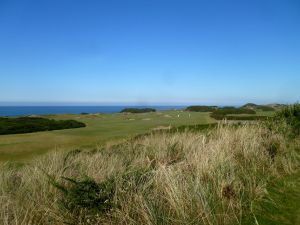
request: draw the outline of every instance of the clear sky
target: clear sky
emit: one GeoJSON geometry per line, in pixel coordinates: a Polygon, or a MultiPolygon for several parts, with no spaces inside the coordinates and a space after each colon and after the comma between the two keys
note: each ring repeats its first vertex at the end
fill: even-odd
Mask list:
{"type": "Polygon", "coordinates": [[[300,101],[300,0],[293,0],[194,0],[47,0],[0,0],[0,104],[101,104],[226,104],[291,102],[300,101]]]}

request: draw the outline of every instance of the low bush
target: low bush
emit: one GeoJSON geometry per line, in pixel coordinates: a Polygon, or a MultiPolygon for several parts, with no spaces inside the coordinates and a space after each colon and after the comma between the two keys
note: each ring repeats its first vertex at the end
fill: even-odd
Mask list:
{"type": "Polygon", "coordinates": [[[121,113],[143,113],[152,112],[156,112],[156,109],[150,108],[126,108],[122,110],[121,113]]]}
{"type": "Polygon", "coordinates": [[[0,135],[7,134],[11,134],[28,133],[40,131],[47,131],[54,130],[67,129],[84,127],[86,126],[84,123],[73,120],[57,120],[35,117],[22,117],[16,118],[0,117],[0,135]]]}
{"type": "Polygon", "coordinates": [[[227,107],[223,107],[225,108],[220,108],[212,112],[215,114],[223,115],[234,114],[256,114],[256,112],[255,111],[251,109],[241,108],[227,107]]]}
{"type": "Polygon", "coordinates": [[[225,108],[220,108],[214,111],[209,115],[213,118],[217,120],[221,120],[225,119],[232,120],[254,120],[263,118],[264,117],[250,116],[241,116],[227,115],[230,114],[256,114],[256,112],[254,110],[245,108],[223,107],[225,108]]]}
{"type": "Polygon", "coordinates": [[[218,108],[217,106],[190,106],[185,109],[186,111],[197,112],[211,112],[218,108]]]}
{"type": "Polygon", "coordinates": [[[258,110],[267,111],[274,111],[276,110],[272,107],[270,106],[260,105],[256,107],[258,110]]]}
{"type": "Polygon", "coordinates": [[[103,214],[107,212],[113,208],[113,198],[115,190],[115,185],[113,179],[108,179],[103,182],[98,183],[90,177],[86,177],[81,180],[77,180],[73,178],[62,177],[63,182],[59,182],[49,176],[50,178],[50,183],[61,192],[62,196],[57,202],[62,211],[66,211],[65,213],[72,216],[66,216],[67,223],[72,223],[76,224],[76,221],[92,221],[94,216],[103,214]]]}
{"type": "Polygon", "coordinates": [[[299,135],[300,133],[300,104],[298,103],[291,105],[285,107],[280,111],[275,114],[274,120],[281,120],[283,121],[292,128],[292,131],[294,135],[299,135]]]}

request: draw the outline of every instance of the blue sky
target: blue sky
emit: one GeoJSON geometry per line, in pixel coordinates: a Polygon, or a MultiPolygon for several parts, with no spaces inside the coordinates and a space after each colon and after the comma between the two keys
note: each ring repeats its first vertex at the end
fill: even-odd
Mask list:
{"type": "Polygon", "coordinates": [[[30,105],[49,104],[93,105],[120,104],[241,104],[247,102],[266,103],[281,102],[286,103],[300,100],[300,0],[218,0],[94,0],[35,0],[0,0],[0,104],[26,104],[30,105]]]}

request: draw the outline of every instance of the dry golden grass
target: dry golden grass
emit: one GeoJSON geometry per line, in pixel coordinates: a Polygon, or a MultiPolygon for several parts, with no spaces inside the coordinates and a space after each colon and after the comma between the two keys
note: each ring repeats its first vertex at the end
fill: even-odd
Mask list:
{"type": "Polygon", "coordinates": [[[252,204],[261,200],[266,194],[266,184],[271,177],[278,176],[292,172],[293,168],[293,161],[297,157],[281,133],[270,131],[262,124],[238,126],[220,124],[217,128],[205,133],[195,132],[187,132],[171,134],[167,133],[154,134],[114,146],[100,148],[93,152],[81,152],[70,154],[59,152],[49,154],[20,167],[7,163],[1,165],[0,184],[0,219],[5,225],[52,224],[157,224],[203,224],[207,225],[240,224],[243,218],[252,214],[252,204]],[[46,174],[50,175],[54,180],[67,184],[61,177],[69,177],[80,180],[87,176],[99,183],[112,179],[114,187],[112,209],[92,214],[85,208],[72,212],[62,209],[59,203],[63,197],[61,191],[49,183],[49,178],[46,174]]]}

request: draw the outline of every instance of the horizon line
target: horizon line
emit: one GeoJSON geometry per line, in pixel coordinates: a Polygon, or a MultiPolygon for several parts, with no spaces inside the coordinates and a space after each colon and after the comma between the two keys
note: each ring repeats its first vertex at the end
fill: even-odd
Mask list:
{"type": "Polygon", "coordinates": [[[175,106],[173,107],[184,106],[241,106],[246,104],[251,103],[259,105],[283,104],[292,104],[297,102],[297,101],[292,103],[288,102],[276,102],[262,103],[258,103],[254,101],[246,101],[242,103],[212,103],[190,102],[184,103],[180,102],[176,103],[135,103],[130,102],[126,103],[127,102],[119,103],[90,103],[76,102],[78,103],[64,102],[59,103],[57,102],[23,102],[25,103],[19,102],[0,102],[0,107],[126,107],[130,106],[141,107],[151,107],[149,106],[158,107],[166,107],[166,106],[170,107],[175,106]]]}

